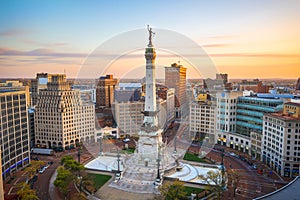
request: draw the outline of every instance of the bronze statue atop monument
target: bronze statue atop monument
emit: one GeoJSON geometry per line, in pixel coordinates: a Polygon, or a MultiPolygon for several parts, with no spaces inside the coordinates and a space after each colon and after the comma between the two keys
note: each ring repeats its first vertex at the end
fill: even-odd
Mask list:
{"type": "Polygon", "coordinates": [[[153,32],[151,27],[148,25],[147,24],[147,28],[149,33],[149,42],[148,47],[152,47],[153,46],[152,41],[153,38],[155,34],[155,32],[153,32]]]}

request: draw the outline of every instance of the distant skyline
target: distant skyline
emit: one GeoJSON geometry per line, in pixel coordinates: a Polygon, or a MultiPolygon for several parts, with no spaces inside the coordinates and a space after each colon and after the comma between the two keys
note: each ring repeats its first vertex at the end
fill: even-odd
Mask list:
{"type": "MultiPolygon", "coordinates": [[[[300,1],[296,0],[255,0],[251,1],[235,0],[221,0],[203,1],[199,0],[183,1],[170,0],[162,1],[111,1],[55,0],[49,1],[27,0],[22,1],[14,0],[1,0],[0,15],[0,78],[33,78],[38,72],[59,73],[66,71],[68,78],[76,78],[77,74],[88,55],[100,45],[114,36],[129,31],[144,28],[149,24],[155,28],[175,31],[188,37],[200,45],[207,53],[214,63],[219,73],[228,73],[230,79],[239,78],[298,78],[300,74],[300,1]]],[[[120,74],[128,74],[126,70],[128,66],[134,67],[143,65],[146,60],[141,52],[141,59],[134,56],[122,58],[113,64],[125,65],[123,71],[114,72],[116,76],[120,78],[120,74]]],[[[158,60],[159,65],[170,66],[172,62],[176,62],[181,58],[175,57],[158,60]]],[[[133,70],[128,78],[134,77],[138,70],[133,70]]],[[[145,37],[145,47],[149,38],[145,37]]],[[[189,65],[182,60],[182,65],[189,65]]],[[[143,71],[137,75],[142,76],[143,71]]]]}

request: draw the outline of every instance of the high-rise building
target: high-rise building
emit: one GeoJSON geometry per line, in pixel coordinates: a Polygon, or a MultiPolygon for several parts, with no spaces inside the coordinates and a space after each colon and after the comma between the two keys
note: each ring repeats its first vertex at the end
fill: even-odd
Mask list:
{"type": "Polygon", "coordinates": [[[114,95],[115,101],[120,102],[135,101],[139,101],[141,97],[141,92],[142,84],[140,83],[119,83],[117,88],[115,89],[115,93],[114,95]]]}
{"type": "Polygon", "coordinates": [[[142,111],[144,106],[144,102],[140,101],[131,101],[121,102],[115,101],[112,106],[114,117],[115,120],[120,131],[120,134],[127,134],[132,135],[136,134],[137,135],[143,122],[143,116],[142,111]]]}
{"type": "Polygon", "coordinates": [[[220,73],[221,74],[216,74],[216,80],[222,80],[223,84],[229,83],[228,82],[228,74],[224,74],[220,73]]]}
{"type": "Polygon", "coordinates": [[[26,93],[26,98],[27,106],[29,106],[31,101],[30,98],[30,91],[29,86],[24,86],[22,82],[13,80],[6,80],[5,82],[1,83],[0,87],[1,87],[2,90],[5,90],[5,88],[10,91],[25,91],[26,93]]]}
{"type": "Polygon", "coordinates": [[[295,89],[298,90],[300,90],[300,78],[298,78],[295,89]]]}
{"type": "Polygon", "coordinates": [[[217,135],[216,135],[218,142],[224,145],[226,145],[228,139],[229,134],[235,133],[236,127],[236,110],[237,98],[242,95],[242,92],[232,91],[221,91],[223,92],[219,92],[216,94],[217,102],[217,106],[216,121],[217,119],[216,127],[216,131],[217,135]]]}
{"type": "Polygon", "coordinates": [[[2,170],[2,155],[1,157],[2,154],[1,149],[3,148],[0,148],[0,162],[1,160],[0,165],[0,200],[4,200],[4,191],[3,186],[5,185],[3,185],[2,170]]]}
{"type": "Polygon", "coordinates": [[[246,97],[240,96],[237,100],[237,105],[236,128],[236,133],[250,137],[250,133],[251,131],[262,132],[263,117],[264,113],[269,113],[278,112],[282,110],[284,101],[281,99],[260,98],[258,97],[246,97]]]}
{"type": "Polygon", "coordinates": [[[30,152],[29,151],[29,140],[28,123],[27,102],[26,91],[22,90],[17,91],[14,89],[10,90],[7,88],[0,88],[0,143],[2,151],[2,171],[4,179],[10,175],[14,171],[22,168],[30,162],[29,159],[30,152]]]}
{"type": "Polygon", "coordinates": [[[176,118],[180,118],[182,114],[186,111],[186,107],[188,110],[188,106],[186,100],[187,99],[186,94],[186,74],[187,68],[186,68],[181,65],[176,64],[178,63],[174,63],[169,67],[165,67],[165,85],[169,88],[174,88],[175,90],[175,116],[176,118]]]}
{"type": "Polygon", "coordinates": [[[269,113],[264,115],[263,127],[262,150],[262,156],[261,160],[268,165],[282,176],[291,177],[295,177],[299,175],[300,153],[300,103],[289,102],[284,104],[284,108],[282,113],[269,113]]]}
{"type": "Polygon", "coordinates": [[[113,78],[113,75],[105,75],[107,76],[102,76],[96,81],[98,81],[96,89],[96,108],[104,107],[107,108],[111,108],[111,104],[113,103],[114,99],[114,93],[115,87],[117,84],[118,80],[113,78]]]}
{"type": "Polygon", "coordinates": [[[46,89],[40,90],[38,95],[37,104],[35,108],[35,141],[37,146],[49,148],[60,148],[65,149],[72,148],[81,141],[89,142],[91,141],[95,141],[95,116],[94,105],[92,101],[88,99],[82,99],[81,94],[79,90],[71,90],[70,85],[66,79],[66,75],[52,75],[52,81],[47,83],[46,89]]]}
{"type": "Polygon", "coordinates": [[[57,76],[57,74],[39,73],[38,72],[35,79],[31,81],[31,85],[30,89],[31,95],[31,105],[34,106],[37,104],[37,100],[39,93],[39,91],[47,88],[47,83],[52,81],[52,76],[57,76]]]}
{"type": "Polygon", "coordinates": [[[29,134],[30,144],[30,148],[31,150],[34,146],[35,148],[35,132],[34,128],[35,130],[34,123],[35,125],[34,121],[35,109],[31,107],[31,108],[28,109],[28,126],[29,134]]]}
{"type": "Polygon", "coordinates": [[[207,139],[209,143],[214,144],[215,144],[215,138],[216,140],[215,134],[216,118],[215,120],[216,114],[216,103],[207,99],[204,100],[194,101],[190,104],[190,121],[189,125],[190,131],[193,134],[198,137],[202,137],[207,139]]]}
{"type": "Polygon", "coordinates": [[[239,90],[242,91],[247,90],[251,90],[255,93],[268,93],[270,88],[271,88],[271,85],[262,84],[264,83],[258,79],[255,79],[251,81],[246,80],[242,80],[242,81],[239,85],[239,90]]]}
{"type": "MultiPolygon", "coordinates": [[[[142,101],[131,101],[121,102],[115,101],[112,105],[112,106],[114,117],[121,134],[137,135],[140,132],[141,126],[143,123],[143,116],[144,116],[142,112],[143,111],[145,106],[145,102],[141,100],[142,101]]],[[[158,117],[158,125],[159,127],[163,127],[165,126],[169,115],[169,118],[171,114],[167,111],[168,100],[158,99],[156,102],[157,109],[159,112],[157,113],[158,117]]]]}

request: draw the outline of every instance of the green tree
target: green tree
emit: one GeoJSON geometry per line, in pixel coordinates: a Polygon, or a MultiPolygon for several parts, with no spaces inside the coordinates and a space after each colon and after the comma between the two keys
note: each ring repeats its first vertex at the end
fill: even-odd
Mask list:
{"type": "Polygon", "coordinates": [[[208,186],[208,189],[212,190],[217,196],[218,199],[220,200],[221,196],[222,191],[223,193],[224,187],[224,181],[225,177],[221,174],[223,173],[219,171],[212,171],[212,170],[207,172],[206,176],[203,175],[199,175],[199,178],[205,181],[208,186]]]}
{"type": "Polygon", "coordinates": [[[33,176],[34,176],[44,163],[43,161],[39,161],[31,160],[31,161],[30,165],[24,170],[28,173],[28,176],[31,180],[33,176]]]}
{"type": "Polygon", "coordinates": [[[63,158],[62,156],[61,162],[61,166],[62,164],[65,168],[66,169],[70,170],[73,173],[78,172],[85,169],[83,165],[80,163],[74,160],[75,159],[71,156],[64,156],[63,158]]]}
{"type": "Polygon", "coordinates": [[[20,200],[39,200],[38,195],[37,197],[36,192],[35,190],[31,190],[29,185],[27,183],[23,182],[21,184],[20,182],[17,186],[18,189],[17,194],[18,195],[20,200]]]}
{"type": "Polygon", "coordinates": [[[97,189],[95,187],[94,176],[90,176],[85,172],[81,172],[81,176],[76,179],[76,183],[79,188],[80,192],[82,191],[82,188],[84,188],[91,192],[93,192],[97,189]]]}
{"type": "Polygon", "coordinates": [[[166,183],[159,187],[160,192],[161,194],[159,198],[158,196],[158,199],[169,200],[182,200],[187,199],[187,195],[184,190],[184,183],[180,181],[176,180],[177,181],[171,182],[166,183]]]}
{"type": "Polygon", "coordinates": [[[56,179],[54,182],[54,185],[59,188],[59,189],[65,196],[66,198],[68,191],[68,187],[71,182],[72,182],[73,178],[73,176],[71,172],[63,167],[64,166],[60,166],[58,169],[58,171],[56,179]]]}

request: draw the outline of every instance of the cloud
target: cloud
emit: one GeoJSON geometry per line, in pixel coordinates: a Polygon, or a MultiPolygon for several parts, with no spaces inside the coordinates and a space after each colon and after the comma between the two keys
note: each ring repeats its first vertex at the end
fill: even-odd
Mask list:
{"type": "Polygon", "coordinates": [[[221,43],[218,44],[219,43],[214,44],[205,44],[200,46],[206,48],[215,47],[224,47],[231,46],[231,44],[221,43]]]}
{"type": "MultiPolygon", "coordinates": [[[[29,56],[38,58],[39,57],[43,57],[64,58],[68,57],[75,58],[83,58],[89,56],[95,57],[99,59],[103,58],[107,58],[113,59],[118,57],[125,58],[141,58],[143,55],[143,53],[119,55],[108,53],[110,52],[93,53],[89,55],[84,53],[59,52],[54,51],[48,48],[40,48],[29,51],[23,51],[15,50],[7,48],[0,48],[0,56],[29,56]]],[[[209,56],[214,57],[239,57],[244,58],[248,57],[273,58],[300,58],[300,54],[283,54],[275,53],[277,54],[269,53],[235,53],[203,54],[195,52],[195,54],[176,55],[170,54],[162,54],[158,56],[161,57],[169,58],[178,57],[187,57],[185,58],[194,57],[205,57],[209,56]]],[[[215,44],[218,45],[223,45],[221,44],[215,44]]],[[[213,45],[208,45],[211,46],[213,45]]]]}
{"type": "Polygon", "coordinates": [[[15,36],[22,35],[27,33],[29,32],[21,29],[7,29],[9,30],[2,31],[0,32],[0,36],[15,36]]]}
{"type": "Polygon", "coordinates": [[[39,41],[30,40],[26,39],[27,40],[19,40],[22,42],[27,44],[31,44],[41,46],[54,47],[58,47],[70,45],[68,44],[70,43],[64,42],[48,43],[39,42],[39,41]]]}
{"type": "Polygon", "coordinates": [[[216,36],[211,36],[207,38],[216,39],[230,39],[235,38],[240,36],[237,35],[220,35],[216,36]]]}
{"type": "Polygon", "coordinates": [[[15,50],[7,48],[1,48],[0,46],[0,56],[33,56],[37,57],[41,56],[56,57],[86,57],[87,55],[88,54],[78,53],[66,53],[56,52],[50,49],[44,48],[35,49],[31,51],[23,51],[15,50]]]}

